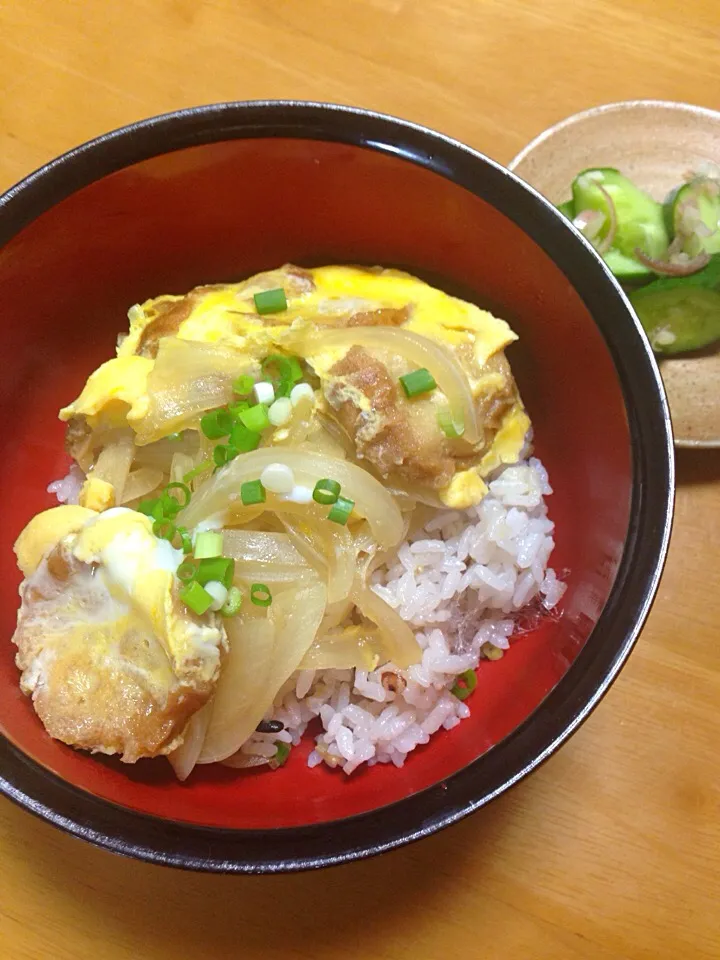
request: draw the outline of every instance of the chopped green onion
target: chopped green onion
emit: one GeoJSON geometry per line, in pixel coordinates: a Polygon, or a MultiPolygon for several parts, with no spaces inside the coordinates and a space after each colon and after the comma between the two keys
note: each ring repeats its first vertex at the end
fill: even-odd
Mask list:
{"type": "Polygon", "coordinates": [[[154,517],[154,512],[161,504],[160,498],[155,498],[153,499],[148,499],[141,501],[138,505],[137,510],[143,514],[150,517],[154,517]]]}
{"type": "MultiPolygon", "coordinates": [[[[162,513],[162,518],[173,519],[180,512],[181,506],[179,502],[166,491],[164,491],[160,499],[158,508],[162,513]]],[[[157,519],[161,519],[159,516],[157,519]]]]}
{"type": "Polygon", "coordinates": [[[233,402],[228,405],[228,409],[234,421],[238,420],[240,413],[249,408],[250,404],[248,400],[239,400],[233,402]]]}
{"type": "Polygon", "coordinates": [[[174,442],[182,439],[182,432],[178,432],[167,435],[166,439],[174,442]]]}
{"type": "Polygon", "coordinates": [[[288,397],[294,384],[303,378],[303,371],[299,359],[293,356],[286,356],[279,354],[271,354],[262,361],[262,373],[271,380],[275,389],[276,398],[288,397]]]}
{"type": "Polygon", "coordinates": [[[242,503],[247,506],[266,502],[266,492],[260,479],[245,482],[241,485],[240,494],[242,503]]]}
{"type": "Polygon", "coordinates": [[[249,429],[243,422],[239,422],[234,425],[230,435],[230,443],[239,453],[249,452],[255,449],[259,446],[261,439],[260,433],[249,429]]]}
{"type": "Polygon", "coordinates": [[[290,753],[290,747],[286,742],[280,741],[275,741],[275,743],[277,750],[272,760],[273,764],[277,767],[280,767],[284,765],[288,758],[290,753]]]}
{"type": "Polygon", "coordinates": [[[202,462],[189,471],[183,476],[183,480],[186,484],[190,482],[198,476],[212,469],[213,465],[212,461],[208,459],[202,462]]]}
{"type": "Polygon", "coordinates": [[[214,580],[220,582],[228,589],[232,584],[235,566],[235,560],[231,558],[221,557],[213,557],[200,559],[198,564],[197,571],[195,578],[200,584],[204,584],[214,580]]]}
{"type": "Polygon", "coordinates": [[[268,587],[264,584],[258,583],[251,584],[250,595],[251,602],[257,606],[266,607],[270,606],[272,602],[272,596],[268,587]]]}
{"type": "Polygon", "coordinates": [[[183,495],[183,499],[180,503],[180,507],[184,507],[189,504],[191,497],[191,492],[188,486],[183,482],[174,481],[166,485],[165,489],[165,493],[169,493],[171,490],[176,489],[180,491],[183,495]]]}
{"type": "Polygon", "coordinates": [[[460,438],[464,432],[464,425],[461,419],[459,423],[455,421],[449,408],[443,406],[438,412],[437,417],[438,423],[445,436],[451,439],[460,438]]]}
{"type": "Polygon", "coordinates": [[[216,467],[221,467],[228,463],[232,460],[239,454],[240,450],[236,447],[230,444],[218,444],[213,451],[213,459],[216,467]]]}
{"type": "Polygon", "coordinates": [[[179,565],[176,571],[176,575],[181,582],[188,582],[194,579],[197,569],[196,564],[189,560],[185,560],[179,565]]]}
{"type": "Polygon", "coordinates": [[[235,394],[241,396],[247,396],[251,392],[254,385],[253,377],[249,375],[241,375],[232,383],[232,389],[235,394]]]}
{"type": "Polygon", "coordinates": [[[238,613],[242,604],[243,596],[240,590],[235,586],[231,586],[228,591],[227,597],[225,602],[220,610],[221,615],[225,617],[231,617],[238,613]]]}
{"type": "Polygon", "coordinates": [[[201,430],[206,437],[210,439],[217,439],[222,437],[228,435],[233,425],[233,420],[227,408],[221,408],[205,414],[200,421],[201,430]]]}
{"type": "Polygon", "coordinates": [[[474,670],[470,669],[459,675],[451,689],[451,693],[460,700],[464,700],[473,692],[477,685],[477,677],[474,670]]]}
{"type": "Polygon", "coordinates": [[[192,552],[192,542],[186,527],[182,526],[178,526],[176,532],[180,538],[181,544],[181,548],[186,555],[192,552]]]}
{"type": "Polygon", "coordinates": [[[270,425],[267,409],[263,404],[256,404],[247,410],[243,411],[239,414],[239,421],[249,430],[259,434],[270,425]]]}
{"type": "Polygon", "coordinates": [[[254,301],[257,312],[262,315],[272,313],[284,311],[287,309],[287,302],[284,290],[280,288],[270,290],[261,292],[254,295],[254,301]]]}
{"type": "Polygon", "coordinates": [[[180,598],[188,608],[198,615],[204,614],[210,607],[213,602],[213,597],[196,581],[190,581],[180,592],[180,598]]]}
{"type": "Polygon", "coordinates": [[[194,549],[193,551],[195,559],[213,558],[221,556],[223,547],[223,533],[215,531],[204,531],[196,534],[194,549]]]}
{"type": "Polygon", "coordinates": [[[425,368],[421,368],[400,377],[399,379],[405,393],[408,398],[412,398],[419,395],[430,392],[436,389],[437,385],[431,373],[425,368]]]}
{"type": "Polygon", "coordinates": [[[159,538],[171,541],[174,537],[176,533],[176,528],[169,518],[155,520],[152,528],[154,535],[159,538]]]}
{"type": "Polygon", "coordinates": [[[339,496],[334,504],[328,514],[327,519],[341,525],[346,525],[356,503],[351,499],[339,496]]]}
{"type": "Polygon", "coordinates": [[[334,480],[325,478],[318,481],[315,486],[313,492],[313,499],[318,503],[324,505],[331,505],[337,502],[340,493],[341,487],[340,483],[334,480]]]}

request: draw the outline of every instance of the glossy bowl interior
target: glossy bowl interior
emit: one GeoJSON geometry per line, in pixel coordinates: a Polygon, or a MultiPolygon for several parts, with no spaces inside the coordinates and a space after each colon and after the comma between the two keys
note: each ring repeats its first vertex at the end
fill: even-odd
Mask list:
{"type": "Polygon", "coordinates": [[[0,559],[0,789],[53,822],[111,848],[164,862],[222,870],[277,870],[326,863],[373,853],[436,829],[485,802],[543,759],[580,722],[608,685],[629,650],[653,596],[667,541],[672,485],[668,420],[655,366],[618,289],[596,256],[545,202],[501,168],[456,143],[406,123],[358,111],[300,104],[240,104],[205,108],[151,121],[87,145],[34,175],[0,201],[0,281],[3,315],[0,346],[7,363],[0,385],[4,474],[0,559]],[[232,280],[287,261],[308,265],[341,262],[402,266],[501,314],[521,336],[509,354],[534,425],[536,450],[550,471],[557,546],[551,564],[566,573],[568,585],[560,620],[550,619],[516,643],[501,661],[482,665],[469,719],[412,754],[403,768],[377,767],[347,777],[324,768],[307,769],[307,743],[277,773],[201,768],[180,786],[163,759],[130,766],[92,758],[49,739],[18,686],[11,643],[19,581],[11,543],[32,514],[54,503],[44,488],[68,468],[57,409],[78,394],[90,370],[110,356],[130,304],[163,292],[183,292],[196,284],[232,280]]]}

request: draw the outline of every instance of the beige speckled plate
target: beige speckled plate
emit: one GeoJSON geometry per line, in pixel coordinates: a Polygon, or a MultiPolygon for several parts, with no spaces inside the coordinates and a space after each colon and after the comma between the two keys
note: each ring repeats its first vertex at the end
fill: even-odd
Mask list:
{"type": "MultiPolygon", "coordinates": [[[[608,104],[579,113],[544,131],[521,151],[509,164],[510,168],[556,204],[569,199],[571,182],[580,170],[596,166],[615,166],[660,200],[702,161],[720,164],[720,113],[692,105],[662,101],[640,100],[608,104]]],[[[720,447],[720,345],[702,353],[663,360],[660,365],[671,408],[676,445],[693,447],[720,447]]]]}

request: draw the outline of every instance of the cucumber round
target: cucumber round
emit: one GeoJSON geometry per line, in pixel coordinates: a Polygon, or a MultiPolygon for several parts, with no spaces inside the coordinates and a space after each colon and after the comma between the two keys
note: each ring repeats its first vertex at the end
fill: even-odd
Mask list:
{"type": "Polygon", "coordinates": [[[720,293],[715,289],[679,282],[671,284],[658,281],[630,294],[630,300],[650,341],[655,353],[670,355],[703,348],[720,339],[720,293]]]}

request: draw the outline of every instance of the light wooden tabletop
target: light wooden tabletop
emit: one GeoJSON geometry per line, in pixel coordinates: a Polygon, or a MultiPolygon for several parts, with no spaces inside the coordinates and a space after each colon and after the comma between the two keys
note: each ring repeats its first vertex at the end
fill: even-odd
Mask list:
{"type": "MultiPolygon", "coordinates": [[[[720,957],[720,574],[720,452],[683,452],[679,455],[677,512],[669,562],[651,618],[627,667],[601,706],[568,745],[536,774],[485,810],[437,836],[379,859],[310,875],[258,878],[196,876],[126,861],[65,836],[0,800],[0,956],[20,960],[207,958],[358,958],[435,960],[449,955],[488,960],[697,960],[720,957]]],[[[163,111],[211,101],[256,98],[316,99],[363,105],[429,124],[505,162],[543,127],[592,104],[641,97],[683,100],[717,108],[720,104],[720,4],[715,0],[298,0],[8,0],[0,6],[0,188],[5,188],[58,153],[111,128],[163,111]]]]}

